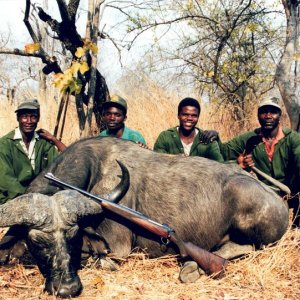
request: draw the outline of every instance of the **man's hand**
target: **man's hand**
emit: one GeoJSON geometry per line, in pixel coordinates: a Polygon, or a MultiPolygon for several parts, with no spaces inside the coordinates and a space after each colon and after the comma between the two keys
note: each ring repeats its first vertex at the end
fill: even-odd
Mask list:
{"type": "Polygon", "coordinates": [[[38,135],[42,138],[46,140],[54,142],[55,137],[49,132],[47,130],[43,129],[38,129],[40,130],[37,130],[38,135]]]}
{"type": "Polygon", "coordinates": [[[147,145],[142,143],[143,142],[136,141],[136,145],[137,144],[142,148],[146,149],[151,150],[147,145]]]}
{"type": "Polygon", "coordinates": [[[40,129],[36,131],[38,133],[40,137],[53,143],[54,143],[60,153],[61,152],[66,148],[66,145],[59,140],[53,135],[51,133],[44,129],[40,129]]]}
{"type": "Polygon", "coordinates": [[[244,169],[249,168],[251,168],[255,166],[255,165],[252,158],[252,154],[247,154],[246,156],[245,152],[240,155],[239,156],[237,159],[238,164],[244,169]]]}
{"type": "Polygon", "coordinates": [[[219,139],[219,135],[218,131],[212,130],[206,130],[202,132],[201,138],[201,142],[205,143],[203,144],[208,144],[214,141],[218,141],[219,139]]]}

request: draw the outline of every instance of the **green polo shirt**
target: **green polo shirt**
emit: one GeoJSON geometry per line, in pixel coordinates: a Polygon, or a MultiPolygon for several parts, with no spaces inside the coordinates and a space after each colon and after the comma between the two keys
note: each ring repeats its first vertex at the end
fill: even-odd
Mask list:
{"type": "MultiPolygon", "coordinates": [[[[146,145],[146,142],[144,138],[140,132],[139,134],[139,132],[129,128],[126,126],[124,126],[124,130],[121,138],[125,140],[128,140],[136,142],[140,142],[146,145]]],[[[104,130],[98,135],[102,137],[106,137],[110,136],[108,132],[108,130],[104,130]]]]}
{"type": "MultiPolygon", "coordinates": [[[[162,153],[175,154],[184,154],[184,148],[182,144],[179,136],[178,127],[174,127],[160,133],[154,145],[154,151],[162,153]]],[[[196,135],[190,151],[190,156],[199,156],[218,161],[223,163],[223,158],[221,154],[219,146],[217,142],[213,142],[208,144],[201,143],[201,136],[203,131],[198,128],[198,134],[196,135]]]]}

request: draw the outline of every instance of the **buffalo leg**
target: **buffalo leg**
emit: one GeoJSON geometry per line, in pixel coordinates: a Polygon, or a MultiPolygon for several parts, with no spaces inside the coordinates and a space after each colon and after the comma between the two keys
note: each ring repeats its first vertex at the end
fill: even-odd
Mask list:
{"type": "Polygon", "coordinates": [[[180,281],[186,283],[191,283],[196,281],[196,280],[200,278],[200,276],[205,274],[205,273],[198,265],[195,261],[186,261],[181,268],[179,276],[180,281]]]}
{"type": "Polygon", "coordinates": [[[213,253],[216,254],[222,257],[227,259],[231,259],[236,258],[249,253],[253,251],[254,249],[255,248],[251,245],[240,245],[235,243],[231,241],[228,241],[228,242],[221,246],[222,247],[213,253]]]}
{"type": "Polygon", "coordinates": [[[0,242],[0,264],[4,265],[8,263],[11,256],[19,257],[23,255],[25,249],[24,247],[24,243],[17,243],[21,240],[24,240],[26,236],[27,232],[24,227],[17,225],[10,227],[6,233],[2,238],[0,242]]]}

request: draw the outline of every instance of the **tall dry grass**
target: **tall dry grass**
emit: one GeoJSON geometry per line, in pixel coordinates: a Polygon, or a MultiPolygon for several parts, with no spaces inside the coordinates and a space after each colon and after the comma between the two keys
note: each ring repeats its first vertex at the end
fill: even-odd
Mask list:
{"type": "MultiPolygon", "coordinates": [[[[140,131],[146,139],[148,146],[153,147],[154,143],[160,132],[174,126],[178,125],[177,112],[177,107],[179,102],[182,98],[176,94],[165,90],[147,78],[137,80],[131,78],[127,80],[122,80],[128,84],[119,85],[119,88],[110,92],[118,94],[127,100],[128,106],[126,125],[131,128],[140,131]]],[[[243,120],[243,126],[240,121],[235,120],[230,112],[234,108],[230,107],[223,108],[216,104],[211,104],[201,103],[201,113],[198,126],[203,129],[213,129],[218,131],[222,140],[225,141],[237,135],[243,131],[250,130],[259,126],[256,115],[257,110],[255,102],[248,110],[247,118],[243,120]]],[[[74,97],[70,97],[70,101],[68,106],[65,126],[63,131],[62,140],[67,146],[80,138],[80,133],[74,97]]],[[[45,101],[41,101],[41,118],[39,124],[39,128],[43,128],[53,133],[55,127],[58,109],[60,101],[58,97],[51,96],[45,101]]],[[[0,100],[0,137],[7,133],[18,125],[14,111],[20,102],[10,103],[4,99],[0,100]]],[[[284,111],[283,118],[283,125],[289,126],[288,119],[284,111]]]]}

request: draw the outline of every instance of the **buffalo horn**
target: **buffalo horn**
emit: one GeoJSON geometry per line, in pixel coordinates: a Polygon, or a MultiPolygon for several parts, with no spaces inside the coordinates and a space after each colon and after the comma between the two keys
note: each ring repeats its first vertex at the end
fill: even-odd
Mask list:
{"type": "MultiPolygon", "coordinates": [[[[101,195],[100,197],[111,201],[115,203],[119,202],[126,193],[128,191],[130,184],[130,176],[128,170],[124,164],[119,161],[117,161],[122,171],[122,175],[121,180],[117,186],[109,193],[104,195],[101,195]]],[[[77,197],[78,201],[78,205],[82,205],[81,209],[77,209],[77,215],[78,219],[90,215],[95,215],[99,214],[102,210],[101,206],[93,201],[89,201],[89,204],[84,201],[80,202],[80,196],[84,198],[81,199],[85,199],[86,197],[78,193],[76,197],[77,197]]]]}
{"type": "Polygon", "coordinates": [[[47,211],[48,211],[46,207],[48,202],[46,198],[50,197],[41,194],[33,193],[22,195],[14,199],[9,201],[2,205],[0,205],[0,227],[9,227],[15,225],[22,225],[29,226],[42,224],[47,216],[47,211]],[[41,202],[41,197],[43,198],[41,202]]]}
{"type": "Polygon", "coordinates": [[[117,164],[118,163],[120,167],[122,172],[122,176],[121,180],[117,186],[109,193],[102,196],[102,197],[115,203],[117,203],[124,197],[128,190],[130,185],[130,177],[129,172],[126,166],[121,162],[117,160],[117,164]]]}

